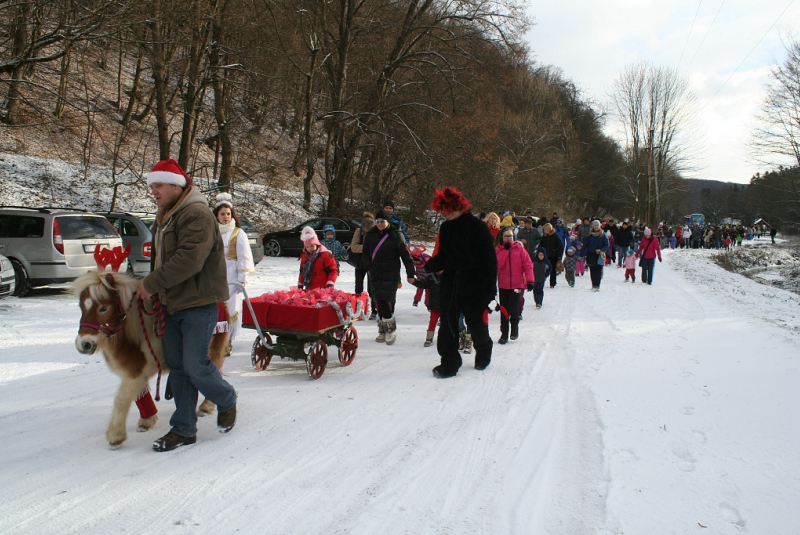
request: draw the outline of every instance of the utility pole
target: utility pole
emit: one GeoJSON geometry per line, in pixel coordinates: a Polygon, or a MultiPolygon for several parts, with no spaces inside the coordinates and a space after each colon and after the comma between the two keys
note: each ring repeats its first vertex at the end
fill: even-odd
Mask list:
{"type": "Polygon", "coordinates": [[[654,136],[654,129],[649,129],[649,145],[647,148],[649,156],[648,161],[648,172],[647,195],[647,212],[646,223],[652,226],[653,223],[651,219],[651,185],[653,181],[654,171],[654,150],[653,146],[654,136]]]}
{"type": "Polygon", "coordinates": [[[658,183],[658,162],[656,158],[656,149],[660,149],[660,147],[652,147],[651,150],[652,156],[653,178],[654,182],[655,204],[655,220],[653,223],[657,225],[661,222],[660,213],[660,193],[658,183]]]}

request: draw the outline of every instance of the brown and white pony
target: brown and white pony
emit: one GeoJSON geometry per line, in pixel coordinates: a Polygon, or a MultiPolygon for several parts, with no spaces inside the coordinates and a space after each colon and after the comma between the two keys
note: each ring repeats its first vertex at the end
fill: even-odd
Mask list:
{"type": "MultiPolygon", "coordinates": [[[[126,420],[131,405],[135,400],[140,410],[139,431],[146,431],[155,425],[157,420],[156,409],[149,391],[149,380],[159,371],[159,366],[153,356],[153,351],[164,374],[168,371],[164,360],[161,340],[154,335],[154,315],[140,314],[137,301],[132,298],[141,281],[123,273],[90,271],[73,281],[73,294],[78,297],[81,311],[80,328],[74,344],[80,353],[91,355],[100,349],[110,369],[121,378],[121,384],[115,398],[111,419],[106,432],[106,437],[112,448],[119,447],[127,439],[126,420]],[[152,353],[143,331],[140,317],[143,318],[152,353]]],[[[213,334],[209,348],[209,358],[221,370],[228,342],[228,332],[213,334]]],[[[206,398],[199,407],[198,415],[211,414],[216,407],[206,398]]]]}

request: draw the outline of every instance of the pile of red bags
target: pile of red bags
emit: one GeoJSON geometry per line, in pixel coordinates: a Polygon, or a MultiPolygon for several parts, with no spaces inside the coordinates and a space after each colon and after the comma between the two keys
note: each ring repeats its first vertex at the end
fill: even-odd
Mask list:
{"type": "MultiPolygon", "coordinates": [[[[318,331],[333,325],[346,323],[360,318],[365,314],[369,314],[369,296],[365,293],[358,296],[332,288],[322,288],[311,290],[304,290],[297,288],[266,293],[250,300],[260,326],[298,330],[318,331]]],[[[246,305],[243,316],[243,325],[255,325],[246,305]]]]}
{"type": "MultiPolygon", "coordinates": [[[[355,312],[359,300],[363,301],[365,305],[368,305],[368,299],[365,293],[360,297],[354,294],[330,288],[319,288],[311,290],[304,290],[294,287],[287,290],[280,290],[263,294],[252,299],[251,302],[286,305],[302,307],[316,307],[329,305],[336,302],[344,311],[348,302],[351,308],[355,312]]],[[[364,308],[365,312],[369,312],[368,308],[364,308]]]]}

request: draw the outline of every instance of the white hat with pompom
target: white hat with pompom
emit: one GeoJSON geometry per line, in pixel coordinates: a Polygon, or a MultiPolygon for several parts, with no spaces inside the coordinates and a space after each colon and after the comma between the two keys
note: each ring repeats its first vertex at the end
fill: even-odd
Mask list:
{"type": "Polygon", "coordinates": [[[306,244],[313,244],[320,245],[319,239],[315,231],[310,227],[307,226],[302,229],[300,239],[306,244]]]}
{"type": "Polygon", "coordinates": [[[221,206],[227,206],[231,208],[233,207],[232,202],[232,196],[228,193],[223,192],[216,195],[216,202],[215,209],[221,206]]]}

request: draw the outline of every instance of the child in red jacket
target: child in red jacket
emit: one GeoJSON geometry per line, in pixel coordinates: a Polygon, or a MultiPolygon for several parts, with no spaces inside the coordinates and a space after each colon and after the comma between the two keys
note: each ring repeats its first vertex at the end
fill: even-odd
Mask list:
{"type": "Polygon", "coordinates": [[[300,258],[300,272],[298,282],[298,288],[309,290],[324,287],[333,287],[339,273],[336,260],[328,249],[321,245],[316,232],[309,227],[304,227],[301,233],[301,239],[305,245],[300,258]]]}

